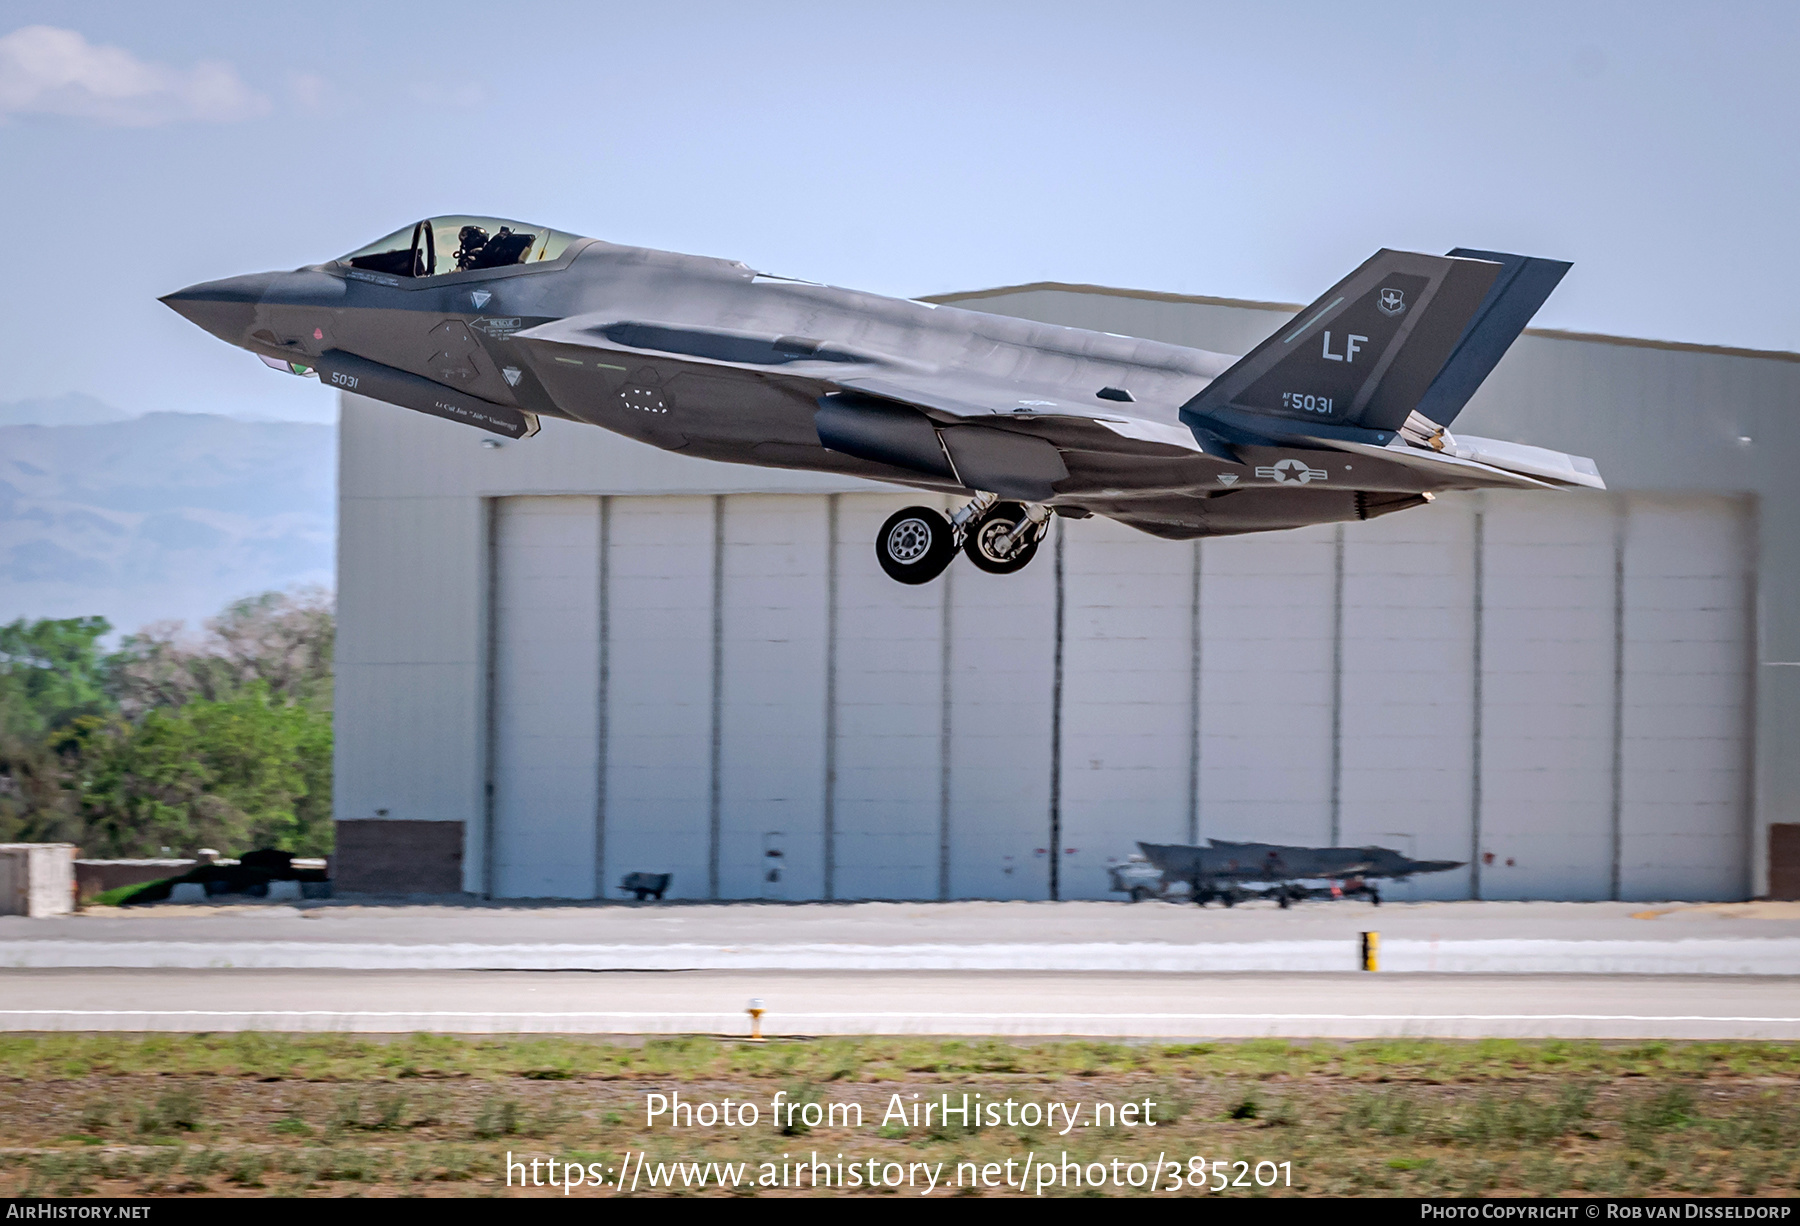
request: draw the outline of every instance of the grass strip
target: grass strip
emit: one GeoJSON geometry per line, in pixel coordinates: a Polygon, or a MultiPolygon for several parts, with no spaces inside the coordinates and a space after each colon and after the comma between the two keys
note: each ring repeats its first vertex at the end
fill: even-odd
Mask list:
{"type": "Polygon", "coordinates": [[[1529,1076],[1694,1078],[1718,1075],[1739,1078],[1800,1076],[1800,1044],[1772,1042],[1397,1039],[1358,1041],[1259,1040],[1174,1043],[882,1037],[785,1040],[756,1045],[725,1039],[686,1036],[627,1041],[606,1037],[468,1037],[434,1034],[391,1036],[241,1032],[213,1034],[69,1034],[0,1036],[0,1077],[26,1079],[143,1073],[329,1080],[374,1080],[421,1077],[569,1079],[588,1078],[799,1078],[813,1082],[960,1079],[981,1075],[1048,1077],[1122,1075],[1253,1078],[1302,1075],[1356,1081],[1410,1079],[1443,1082],[1506,1081],[1529,1076]]]}
{"type": "Polygon", "coordinates": [[[0,1038],[0,1195],[506,1194],[505,1154],[617,1165],[628,1150],[651,1161],[781,1162],[815,1152],[899,1162],[1001,1162],[1058,1153],[1083,1163],[1179,1157],[1292,1163],[1293,1187],[1230,1187],[1207,1195],[1794,1195],[1800,1182],[1800,1044],[1453,1040],[1163,1043],[847,1037],[756,1045],[707,1037],[616,1038],[239,1034],[205,1035],[10,1035],[0,1038]],[[1039,1124],[974,1128],[885,1117],[890,1105],[966,1093],[994,1101],[1156,1102],[1155,1129],[1096,1122],[1071,1131],[1039,1124]],[[676,1130],[646,1125],[645,1094],[677,1092],[693,1102],[731,1098],[765,1105],[760,1126],[676,1130]],[[778,1091],[789,1101],[861,1105],[862,1124],[773,1125],[767,1107],[778,1091]]]}
{"type": "Polygon", "coordinates": [[[96,894],[86,901],[85,906],[122,906],[130,904],[140,895],[152,889],[168,884],[174,878],[168,878],[122,886],[96,894]]]}

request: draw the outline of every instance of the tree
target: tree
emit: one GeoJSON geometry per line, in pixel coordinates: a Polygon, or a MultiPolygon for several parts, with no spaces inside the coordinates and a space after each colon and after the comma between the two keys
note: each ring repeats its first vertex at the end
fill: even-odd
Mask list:
{"type": "Polygon", "coordinates": [[[0,841],[75,841],[80,833],[79,790],[70,779],[64,755],[53,742],[53,731],[69,728],[80,721],[103,721],[116,707],[107,688],[110,667],[98,650],[98,641],[112,629],[104,618],[91,617],[28,622],[20,619],[0,627],[0,841]]]}
{"type": "Polygon", "coordinates": [[[276,702],[263,682],[257,680],[220,701],[198,699],[180,706],[151,709],[135,727],[121,722],[86,738],[79,752],[83,816],[88,854],[123,856],[154,854],[162,845],[191,851],[202,845],[241,850],[268,845],[308,855],[329,851],[329,716],[296,703],[276,702]],[[315,788],[325,786],[322,822],[315,788]]]}
{"type": "Polygon", "coordinates": [[[107,689],[109,663],[98,651],[97,642],[112,630],[110,624],[101,616],[29,622],[20,619],[0,627],[0,731],[27,736],[43,734],[78,717],[108,713],[116,707],[107,689]]]}
{"type": "Polygon", "coordinates": [[[68,764],[45,739],[0,730],[0,842],[81,842],[80,791],[69,775],[68,764]]]}
{"type": "Polygon", "coordinates": [[[0,628],[0,841],[72,841],[98,856],[146,856],[167,847],[190,852],[205,844],[235,851],[270,845],[301,854],[324,854],[331,848],[331,674],[335,626],[329,592],[268,593],[236,602],[207,623],[204,637],[189,640],[178,623],[157,624],[126,638],[117,653],[102,657],[96,644],[111,629],[102,618],[12,623],[0,628]]]}
{"type": "Polygon", "coordinates": [[[118,653],[110,659],[110,682],[123,710],[131,719],[158,707],[179,705],[197,698],[219,700],[254,682],[263,682],[273,697],[330,710],[335,618],[330,594],[317,588],[290,593],[271,592],[237,601],[206,624],[206,634],[198,640],[185,639],[181,622],[155,623],[124,639],[118,653]]]}

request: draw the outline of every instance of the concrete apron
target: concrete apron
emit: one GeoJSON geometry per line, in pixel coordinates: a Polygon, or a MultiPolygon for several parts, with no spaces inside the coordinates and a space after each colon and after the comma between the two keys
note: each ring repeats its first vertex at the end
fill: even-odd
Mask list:
{"type": "MultiPolygon", "coordinates": [[[[66,968],[667,971],[676,970],[1000,971],[1223,972],[1334,972],[1360,969],[1361,948],[1357,940],[1311,940],[1204,943],[932,944],[745,944],[367,943],[290,941],[0,940],[0,968],[66,968]]],[[[1800,976],[1800,938],[1636,940],[1499,939],[1449,940],[1390,938],[1380,943],[1379,970],[1384,973],[1800,976]]]]}

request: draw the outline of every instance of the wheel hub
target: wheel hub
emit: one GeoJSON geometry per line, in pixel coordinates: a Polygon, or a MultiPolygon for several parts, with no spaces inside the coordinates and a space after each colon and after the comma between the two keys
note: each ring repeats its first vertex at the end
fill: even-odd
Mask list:
{"type": "Polygon", "coordinates": [[[928,525],[918,518],[909,518],[894,526],[888,534],[887,551],[895,561],[905,564],[916,562],[926,554],[930,547],[932,534],[928,525]]]}
{"type": "Polygon", "coordinates": [[[1015,521],[991,519],[980,525],[977,538],[977,544],[984,554],[996,560],[1005,560],[1012,552],[1012,544],[1011,535],[1015,527],[1015,521]]]}

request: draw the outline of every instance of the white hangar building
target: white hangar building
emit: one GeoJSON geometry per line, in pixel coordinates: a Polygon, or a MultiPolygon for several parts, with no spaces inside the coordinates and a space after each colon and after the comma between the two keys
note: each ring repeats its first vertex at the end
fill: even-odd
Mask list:
{"type": "MultiPolygon", "coordinates": [[[[1473,432],[1594,456],[1612,492],[1462,495],[1365,523],[1172,544],[1103,519],[1055,520],[1054,539],[1022,574],[993,577],[960,560],[934,584],[902,587],[878,570],[872,540],[884,516],[924,495],[846,478],[698,461],[559,420],[522,443],[347,395],[341,433],[336,811],[342,888],[615,899],[625,872],[669,872],[676,898],[1106,898],[1108,865],[1146,842],[1230,838],[1323,845],[1373,843],[1470,865],[1389,892],[1413,898],[1727,899],[1800,890],[1800,403],[1800,356],[1532,330],[1520,339],[1456,424],[1473,432]]],[[[1296,313],[1294,306],[1041,283],[936,299],[965,307],[1241,354],[1296,313]]]]}

